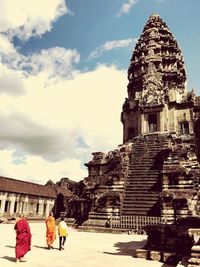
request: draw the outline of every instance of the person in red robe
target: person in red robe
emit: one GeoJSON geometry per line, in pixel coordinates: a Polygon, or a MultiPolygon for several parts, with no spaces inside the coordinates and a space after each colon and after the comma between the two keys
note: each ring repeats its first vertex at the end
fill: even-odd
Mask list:
{"type": "Polygon", "coordinates": [[[16,245],[15,247],[16,261],[24,261],[24,259],[23,258],[26,253],[31,250],[31,237],[32,237],[28,221],[25,218],[23,214],[21,214],[16,220],[16,222],[14,228],[16,232],[16,245]]]}
{"type": "Polygon", "coordinates": [[[46,225],[46,241],[48,249],[54,248],[53,247],[52,245],[56,238],[56,230],[55,217],[54,219],[53,214],[54,213],[50,212],[48,217],[47,217],[45,221],[46,225]]]}

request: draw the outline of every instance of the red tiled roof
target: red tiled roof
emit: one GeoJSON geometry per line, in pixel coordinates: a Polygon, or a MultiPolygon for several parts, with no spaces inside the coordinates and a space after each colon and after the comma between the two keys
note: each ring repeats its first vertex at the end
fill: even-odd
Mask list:
{"type": "Polygon", "coordinates": [[[63,194],[65,196],[69,196],[69,197],[73,194],[68,189],[57,186],[56,185],[56,190],[55,188],[51,186],[47,186],[25,181],[15,179],[11,178],[3,177],[0,176],[0,191],[16,193],[32,195],[37,196],[47,197],[52,198],[56,198],[56,195],[59,193],[63,194]]]}

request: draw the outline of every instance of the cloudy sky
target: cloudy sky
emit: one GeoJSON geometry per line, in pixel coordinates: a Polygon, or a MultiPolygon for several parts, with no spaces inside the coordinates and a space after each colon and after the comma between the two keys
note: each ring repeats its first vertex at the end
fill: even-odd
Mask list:
{"type": "Polygon", "coordinates": [[[167,23],[183,52],[188,78],[188,90],[195,88],[197,94],[200,95],[200,55],[199,51],[200,39],[200,0],[58,0],[0,0],[0,106],[0,175],[44,184],[49,179],[56,181],[63,177],[68,177],[73,180],[77,181],[87,176],[87,168],[83,165],[92,158],[91,153],[97,151],[107,152],[116,148],[122,141],[122,125],[120,121],[121,108],[126,94],[127,79],[126,74],[132,52],[147,20],[152,13],[159,13],[163,20],[167,23]]]}

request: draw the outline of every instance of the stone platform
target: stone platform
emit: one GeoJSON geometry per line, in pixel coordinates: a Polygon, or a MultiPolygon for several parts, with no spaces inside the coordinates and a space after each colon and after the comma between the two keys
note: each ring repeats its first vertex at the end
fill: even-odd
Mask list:
{"type": "Polygon", "coordinates": [[[152,260],[162,262],[166,264],[175,265],[175,266],[180,262],[183,257],[183,255],[177,255],[176,253],[164,251],[160,251],[144,249],[137,249],[136,252],[136,257],[141,258],[148,260],[152,260]]]}

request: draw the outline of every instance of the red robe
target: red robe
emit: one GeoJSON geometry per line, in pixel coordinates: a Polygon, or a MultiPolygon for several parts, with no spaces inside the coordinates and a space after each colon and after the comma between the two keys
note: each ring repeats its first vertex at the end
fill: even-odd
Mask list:
{"type": "Polygon", "coordinates": [[[26,219],[23,218],[16,222],[14,229],[16,230],[16,244],[15,251],[17,260],[18,259],[22,257],[30,250],[31,250],[31,234],[29,225],[26,219]]]}

